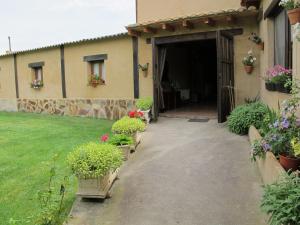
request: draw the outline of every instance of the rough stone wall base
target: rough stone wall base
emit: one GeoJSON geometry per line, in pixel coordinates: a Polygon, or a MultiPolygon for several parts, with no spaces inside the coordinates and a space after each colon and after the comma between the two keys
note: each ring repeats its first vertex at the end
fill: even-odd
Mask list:
{"type": "Polygon", "coordinates": [[[75,116],[90,117],[107,119],[114,120],[118,119],[128,114],[129,111],[135,108],[135,100],[117,99],[17,99],[17,105],[18,111],[24,112],[39,113],[51,114],[60,115],[75,116]]]}
{"type": "Polygon", "coordinates": [[[0,99],[0,111],[15,112],[19,111],[18,110],[17,105],[17,99],[0,99]]]}

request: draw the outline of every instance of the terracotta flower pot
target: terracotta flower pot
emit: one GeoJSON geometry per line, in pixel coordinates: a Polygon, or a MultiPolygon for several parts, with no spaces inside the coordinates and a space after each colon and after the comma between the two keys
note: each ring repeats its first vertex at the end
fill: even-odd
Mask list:
{"type": "Polygon", "coordinates": [[[290,170],[295,171],[299,169],[300,167],[300,158],[293,158],[286,155],[288,154],[280,154],[279,159],[279,161],[282,166],[286,171],[290,170]]]}
{"type": "Polygon", "coordinates": [[[295,25],[295,24],[300,22],[300,8],[295,8],[297,9],[289,10],[287,12],[289,19],[291,25],[295,25]]]}
{"type": "Polygon", "coordinates": [[[245,65],[244,67],[247,74],[251,74],[253,71],[254,67],[253,66],[245,65]]]}
{"type": "Polygon", "coordinates": [[[264,42],[259,42],[261,43],[257,44],[259,48],[259,49],[263,51],[264,49],[264,42]]]}

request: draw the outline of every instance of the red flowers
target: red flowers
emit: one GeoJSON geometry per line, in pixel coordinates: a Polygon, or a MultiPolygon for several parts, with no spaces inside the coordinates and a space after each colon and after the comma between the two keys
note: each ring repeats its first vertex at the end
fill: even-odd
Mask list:
{"type": "Polygon", "coordinates": [[[109,138],[109,136],[110,135],[106,134],[102,136],[100,140],[102,141],[100,142],[107,142],[109,138]]]}
{"type": "Polygon", "coordinates": [[[134,110],[135,111],[130,111],[128,114],[129,117],[132,118],[140,118],[144,116],[144,113],[140,111],[134,110]]]}

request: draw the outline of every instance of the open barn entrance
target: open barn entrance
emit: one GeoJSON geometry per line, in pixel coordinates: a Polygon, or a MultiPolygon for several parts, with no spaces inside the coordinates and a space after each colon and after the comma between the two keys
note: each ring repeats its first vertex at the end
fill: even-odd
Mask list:
{"type": "Polygon", "coordinates": [[[163,94],[164,104],[160,104],[160,116],[198,119],[199,118],[217,118],[217,61],[216,40],[201,40],[203,41],[186,42],[170,44],[165,45],[166,53],[165,66],[161,82],[163,94]]]}
{"type": "Polygon", "coordinates": [[[152,38],[153,56],[154,100],[154,120],[160,116],[190,118],[192,119],[213,118],[218,118],[218,122],[224,122],[234,106],[234,73],[233,36],[235,33],[239,34],[241,30],[217,31],[166,37],[152,38]]]}

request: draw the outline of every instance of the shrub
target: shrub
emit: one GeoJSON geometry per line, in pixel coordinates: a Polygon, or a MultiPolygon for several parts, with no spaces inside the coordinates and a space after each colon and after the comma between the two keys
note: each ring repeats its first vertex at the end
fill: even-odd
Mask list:
{"type": "Polygon", "coordinates": [[[261,205],[262,210],[266,213],[270,215],[270,225],[280,225],[284,224],[289,225],[299,225],[300,217],[300,178],[293,174],[290,175],[285,175],[282,179],[275,183],[264,187],[264,192],[261,205]]]}
{"type": "Polygon", "coordinates": [[[230,131],[237,134],[247,134],[250,126],[253,125],[257,128],[260,129],[262,122],[262,121],[264,117],[267,112],[267,106],[259,102],[254,103],[242,105],[237,107],[233,110],[231,114],[228,118],[228,126],[230,131]]]}
{"type": "Polygon", "coordinates": [[[124,134],[131,135],[139,131],[139,132],[144,131],[146,126],[144,122],[139,119],[135,118],[130,118],[127,116],[124,117],[117,121],[113,124],[112,129],[113,133],[118,134],[124,134]]]}
{"type": "Polygon", "coordinates": [[[151,108],[153,104],[153,99],[151,97],[147,97],[145,98],[141,98],[137,100],[136,104],[137,108],[143,111],[147,111],[147,110],[151,109],[151,108]]]}
{"type": "Polygon", "coordinates": [[[133,138],[124,134],[117,134],[113,135],[109,140],[108,143],[116,146],[120,146],[133,145],[134,143],[133,138]]]}
{"type": "Polygon", "coordinates": [[[80,146],[76,148],[73,152],[69,153],[68,158],[68,163],[73,172],[77,177],[86,179],[90,178],[94,178],[101,177],[107,174],[110,170],[114,170],[118,168],[122,163],[123,157],[122,153],[116,146],[108,144],[100,144],[91,142],[80,146]]]}

